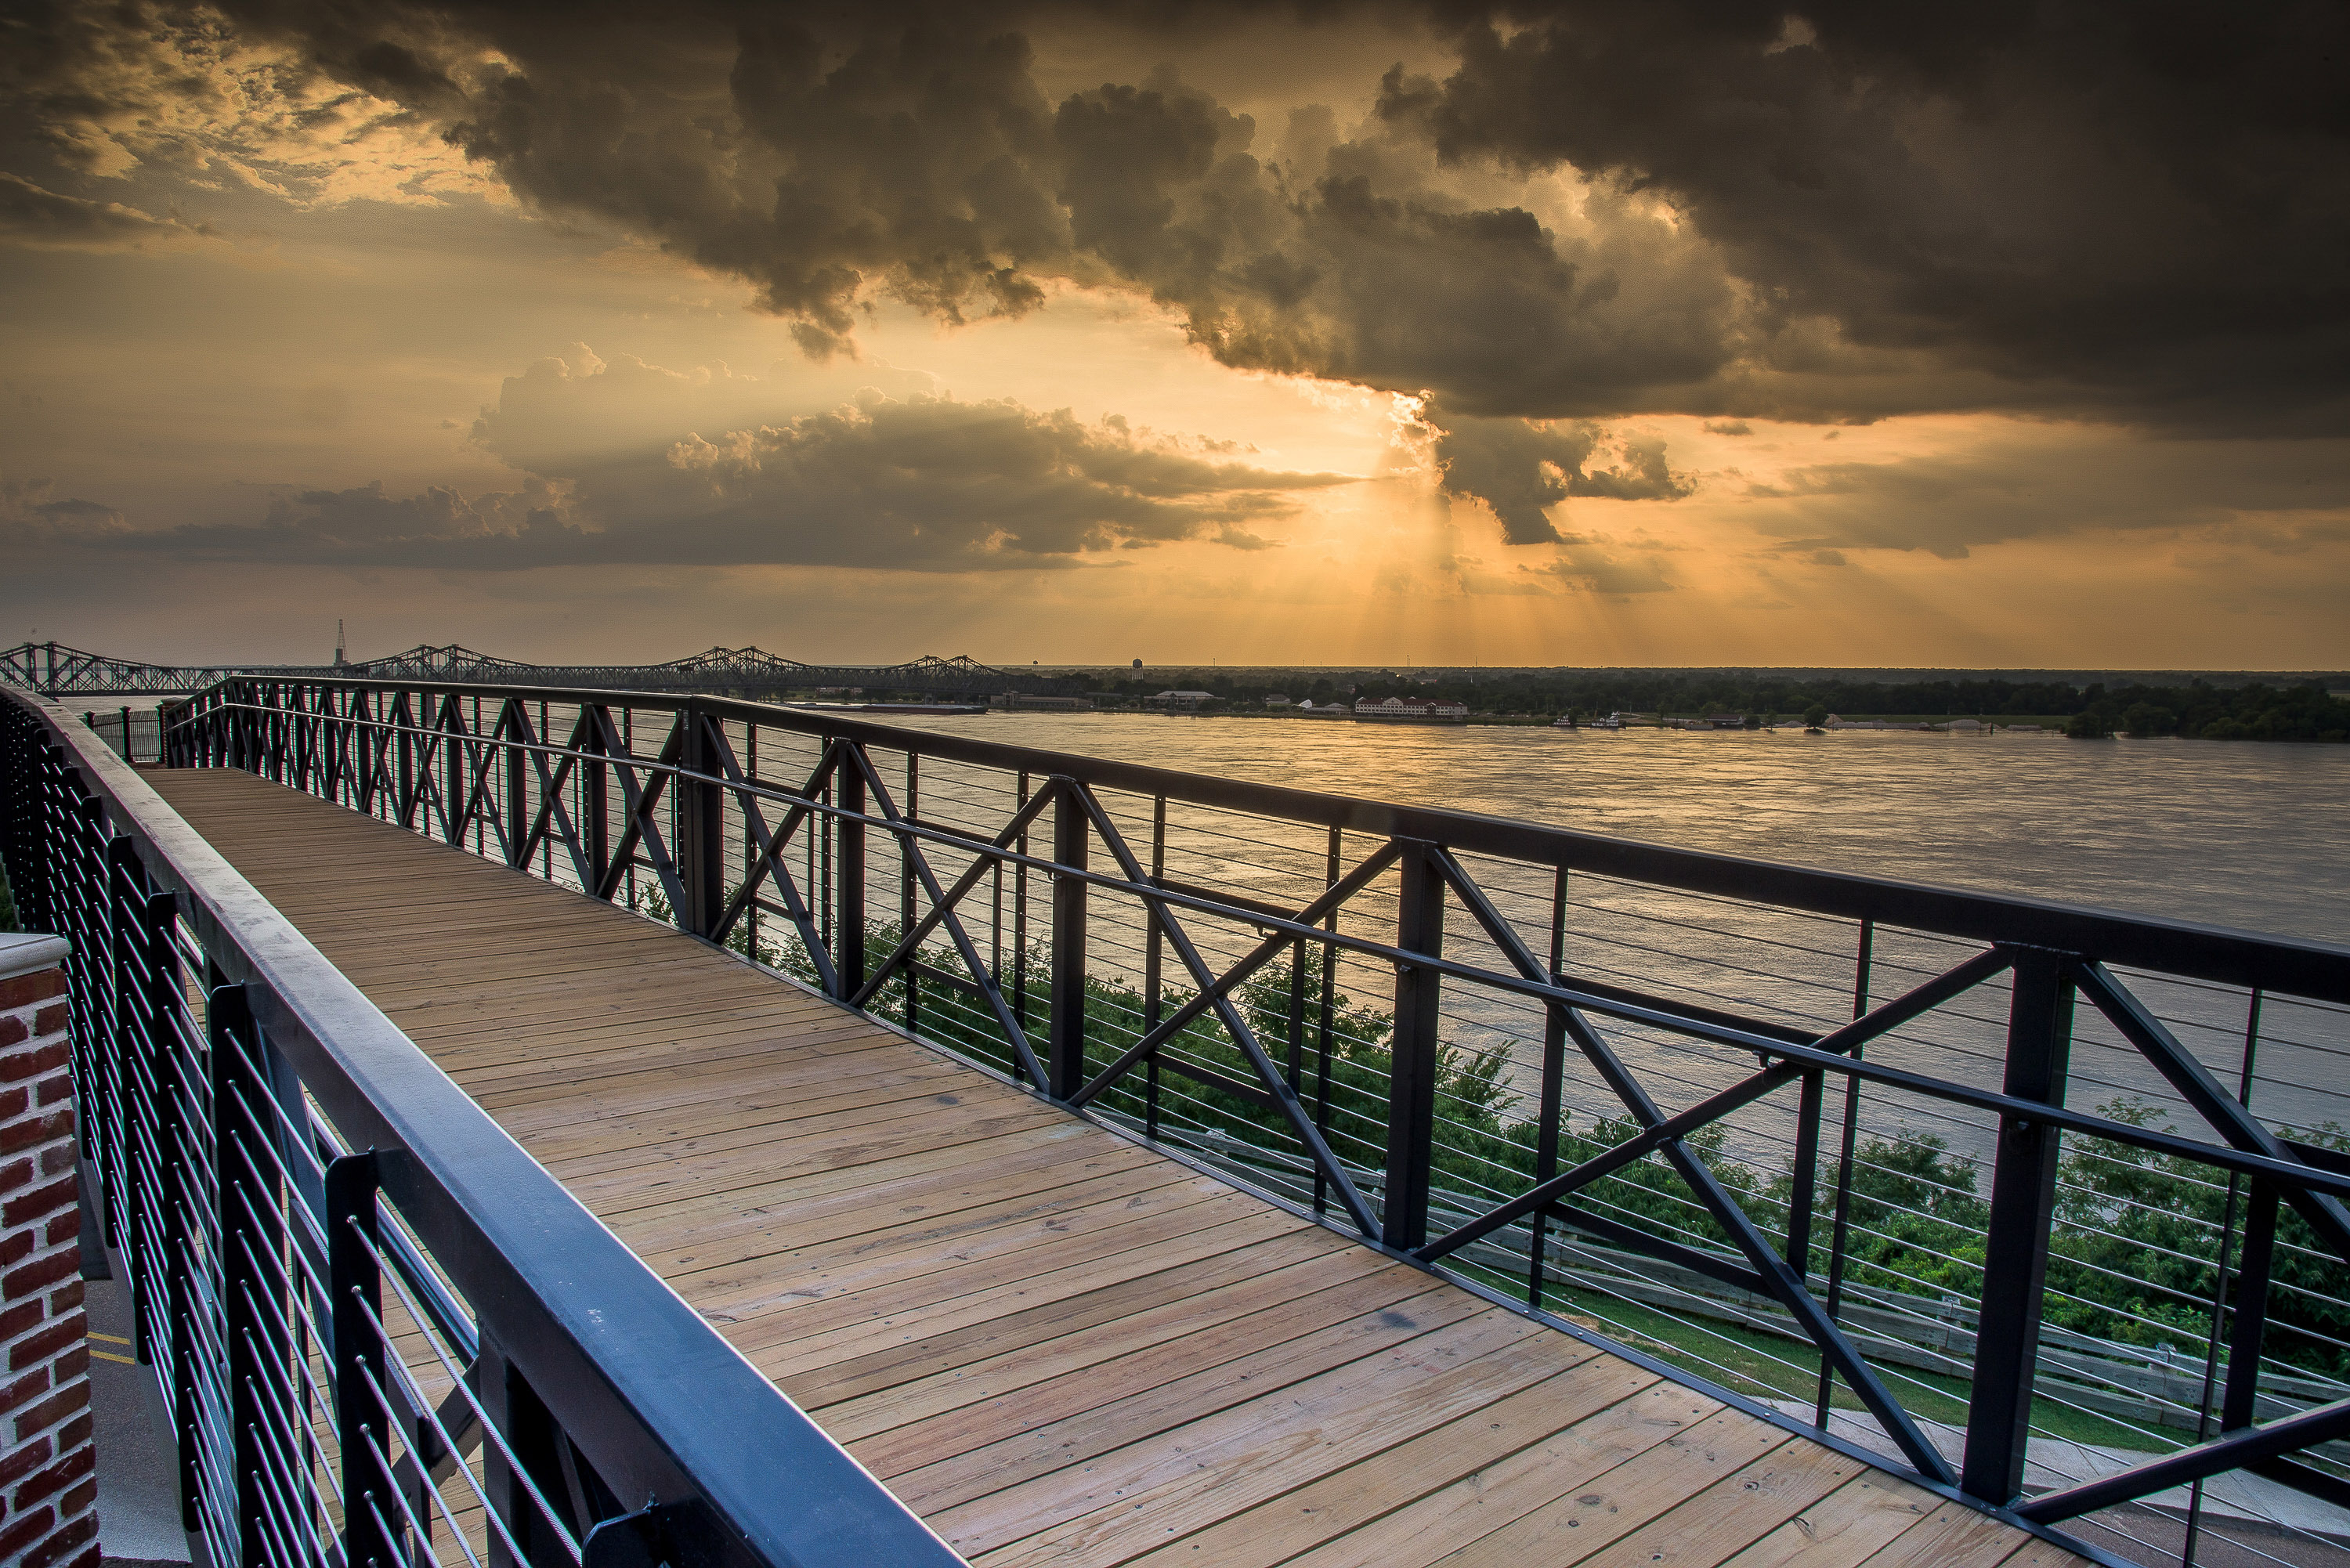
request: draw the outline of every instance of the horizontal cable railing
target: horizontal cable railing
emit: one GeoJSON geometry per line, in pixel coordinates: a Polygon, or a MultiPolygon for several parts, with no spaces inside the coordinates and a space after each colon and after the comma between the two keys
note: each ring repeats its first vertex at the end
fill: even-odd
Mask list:
{"type": "Polygon", "coordinates": [[[2350,1141],[2339,1058],[2350,1049],[2350,950],[2191,924],[1679,850],[1471,814],[1313,794],[718,698],[323,679],[226,681],[161,716],[171,765],[239,767],[634,909],[773,968],[1008,1078],[1551,1320],[1700,1375],[1730,1397],[1871,1449],[1937,1487],[2153,1561],[2194,1560],[2198,1542],[2350,1539],[2350,1141]]]}
{"type": "Polygon", "coordinates": [[[0,693],[0,846],[21,920],[67,935],[84,1155],[132,1297],[139,1359],[152,1366],[179,1447],[183,1521],[222,1568],[484,1568],[486,1563],[638,1568],[662,1562],[761,1568],[961,1561],[573,1199],[160,799],[85,720],[50,703],[0,693]]]}

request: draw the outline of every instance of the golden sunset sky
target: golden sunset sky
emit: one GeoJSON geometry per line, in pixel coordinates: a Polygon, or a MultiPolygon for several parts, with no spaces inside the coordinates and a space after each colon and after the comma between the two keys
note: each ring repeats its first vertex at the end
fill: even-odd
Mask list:
{"type": "Polygon", "coordinates": [[[452,640],[519,659],[663,659],[723,642],[819,661],[969,653],[990,662],[1678,664],[2301,669],[2350,667],[2349,188],[2336,7],[2248,6],[2221,29],[2139,5],[1975,8],[1931,18],[1870,7],[1321,5],[447,6],[240,1],[216,5],[16,6],[0,45],[0,642],[36,636],[140,658],[321,659],[343,617],[354,657],[452,640]]]}

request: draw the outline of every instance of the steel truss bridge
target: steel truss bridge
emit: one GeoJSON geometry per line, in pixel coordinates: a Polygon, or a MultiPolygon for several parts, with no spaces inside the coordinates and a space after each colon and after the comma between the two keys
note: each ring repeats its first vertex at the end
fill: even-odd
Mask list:
{"type": "Polygon", "coordinates": [[[227,679],[429,680],[653,691],[748,695],[833,687],[970,697],[1010,690],[1013,677],[964,656],[944,659],[928,655],[896,665],[816,665],[778,657],[754,647],[719,648],[655,665],[537,665],[487,654],[458,645],[422,645],[377,659],[325,665],[214,664],[167,665],[118,658],[57,643],[27,641],[0,652],[0,680],[52,698],[190,695],[227,679]]]}

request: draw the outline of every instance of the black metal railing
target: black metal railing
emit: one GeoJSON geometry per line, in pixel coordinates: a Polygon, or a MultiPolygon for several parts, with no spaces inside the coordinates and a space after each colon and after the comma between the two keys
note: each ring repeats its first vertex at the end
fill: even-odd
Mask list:
{"type": "Polygon", "coordinates": [[[1707,1377],[1725,1397],[1873,1449],[1936,1487],[2040,1523],[2083,1519],[2141,1561],[2194,1560],[2199,1540],[2350,1532],[2350,1160],[2339,1126],[2350,1117],[2350,949],[2123,914],[1660,847],[1509,820],[1308,793],[717,699],[410,681],[227,681],[166,712],[170,764],[241,768],[630,908],[786,972],[1083,1113],[1121,1126],[1490,1293],[1707,1377]]]}
{"type": "Polygon", "coordinates": [[[711,1329],[522,1150],[84,725],[56,705],[0,693],[0,844],[21,920],[67,935],[84,1158],[134,1303],[138,1359],[152,1366],[179,1442],[183,1521],[222,1568],[420,1568],[423,1565],[854,1565],[961,1561],[711,1329]]]}

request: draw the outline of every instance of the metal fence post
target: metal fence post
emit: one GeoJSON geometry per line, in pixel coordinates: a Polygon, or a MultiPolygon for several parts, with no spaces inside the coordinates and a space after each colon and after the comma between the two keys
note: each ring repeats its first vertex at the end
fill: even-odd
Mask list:
{"type": "Polygon", "coordinates": [[[390,722],[394,726],[397,779],[395,796],[396,821],[404,828],[415,827],[419,786],[416,763],[415,724],[404,692],[398,694],[393,703],[390,722]]]}
{"type": "MultiPolygon", "coordinates": [[[[2021,1493],[2033,1402],[2060,1140],[2056,1130],[2042,1123],[2008,1118],[1999,1131],[1986,1241],[1986,1260],[1960,1486],[1970,1495],[2003,1506],[2021,1493]]],[[[2014,969],[2003,1087],[2008,1096],[2056,1106],[2064,1101],[2072,1030],[2073,986],[2067,956],[2033,950],[2019,954],[2014,969]]]]}
{"type": "Polygon", "coordinates": [[[84,1106],[116,1122],[108,1144],[117,1189],[109,1208],[120,1211],[119,1232],[109,1238],[132,1256],[130,1288],[136,1358],[151,1362],[157,1311],[154,1259],[147,1255],[158,1200],[140,1154],[156,1131],[138,1115],[141,1057],[151,1064],[155,1038],[147,1025],[146,950],[149,938],[141,884],[143,871],[133,839],[119,834],[108,837],[109,913],[112,937],[109,1014],[101,1017],[91,1043],[103,1050],[107,1081],[102,1103],[84,1106]]]}
{"type": "Polygon", "coordinates": [[[255,1258],[278,1255],[283,1244],[282,1221],[259,1231],[254,1221],[281,1216],[277,1195],[256,1185],[255,1172],[267,1168],[246,1148],[256,1130],[239,1069],[247,1040],[254,1034],[253,1014],[242,985],[223,983],[210,992],[206,1014],[214,1117],[214,1161],[222,1256],[219,1261],[229,1408],[231,1497],[222,1501],[238,1523],[234,1558],[227,1558],[222,1543],[214,1543],[214,1552],[241,1568],[258,1568],[269,1561],[263,1515],[261,1425],[265,1417],[257,1385],[265,1355],[258,1337],[269,1332],[256,1296],[267,1283],[255,1258]]]}
{"type": "Polygon", "coordinates": [[[524,842],[533,817],[527,807],[527,783],[531,758],[523,746],[529,725],[519,700],[510,699],[503,705],[501,729],[505,739],[503,801],[507,843],[508,866],[527,869],[524,842]]]}
{"type": "Polygon", "coordinates": [[[686,774],[700,774],[702,778],[680,776],[675,780],[677,838],[674,852],[685,907],[676,911],[680,929],[706,939],[716,931],[725,899],[723,794],[719,785],[704,781],[716,775],[716,760],[708,740],[707,721],[698,701],[690,701],[679,718],[684,729],[679,763],[686,774]]]}
{"type": "MultiPolygon", "coordinates": [[[[1058,1100],[1071,1097],[1085,1084],[1085,1033],[1088,885],[1083,878],[1055,874],[1052,893],[1049,1050],[1046,1070],[1048,1096],[1058,1100]]],[[[1054,805],[1054,859],[1057,866],[1083,871],[1087,866],[1090,824],[1073,781],[1062,778],[1052,783],[1058,794],[1054,805]]]]}
{"type": "Polygon", "coordinates": [[[165,1311],[170,1324],[169,1364],[173,1429],[177,1433],[182,1527],[193,1531],[200,1524],[199,1407],[195,1390],[198,1359],[194,1322],[198,1294],[192,1276],[194,1255],[192,1230],[198,1204],[205,1201],[188,1155],[202,1134],[190,1113],[195,1102],[185,1053],[173,1020],[186,1005],[174,940],[178,898],[169,891],[148,894],[142,906],[151,1047],[160,1113],[160,1204],[162,1232],[165,1311]]]}
{"type": "Polygon", "coordinates": [[[472,820],[467,742],[471,738],[461,701],[452,694],[442,698],[440,724],[443,732],[443,816],[447,843],[463,849],[464,829],[472,820]]]}
{"type": "MultiPolygon", "coordinates": [[[[834,963],[844,1001],[862,987],[866,977],[865,945],[865,913],[866,831],[862,818],[867,804],[865,778],[857,758],[845,757],[836,772],[836,801],[843,815],[835,818],[836,846],[834,879],[837,910],[834,936],[834,963]]],[[[857,742],[842,742],[844,748],[858,747],[857,742]]]]}
{"type": "MultiPolygon", "coordinates": [[[[590,894],[603,887],[611,868],[609,818],[607,794],[608,765],[599,761],[582,761],[578,765],[578,815],[585,855],[591,872],[590,894]]],[[[600,757],[606,751],[604,736],[610,724],[608,711],[599,704],[582,710],[582,750],[600,757]]]]}
{"type": "Polygon", "coordinates": [[[2258,1415],[2258,1372],[2263,1345],[2273,1272],[2280,1192],[2276,1184],[2257,1179],[2251,1183],[2231,1330],[2220,1425],[2223,1431],[2237,1430],[2253,1424],[2258,1415]]]}
{"type": "Polygon", "coordinates": [[[393,1540],[385,1499],[391,1483],[384,1467],[390,1449],[388,1418],[379,1393],[389,1389],[383,1339],[378,1328],[382,1310],[378,1250],[377,1155],[371,1150],[335,1159],[326,1168],[325,1189],[334,1365],[333,1388],[345,1525],[343,1563],[347,1568],[394,1568],[393,1540]]]}
{"type": "MultiPolygon", "coordinates": [[[[1436,971],[1399,962],[1398,967],[1391,1054],[1385,1192],[1381,1240],[1390,1247],[1410,1249],[1425,1244],[1432,1172],[1433,1122],[1440,1054],[1439,1027],[1442,976],[1436,971]]],[[[1401,877],[1396,946],[1436,958],[1441,955],[1445,886],[1423,844],[1408,842],[1400,861],[1401,877]]]]}

